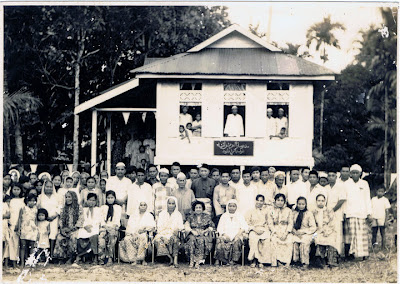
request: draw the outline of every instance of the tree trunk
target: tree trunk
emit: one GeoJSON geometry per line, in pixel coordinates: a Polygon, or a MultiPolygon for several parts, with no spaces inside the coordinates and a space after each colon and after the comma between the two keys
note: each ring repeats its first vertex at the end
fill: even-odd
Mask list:
{"type": "Polygon", "coordinates": [[[8,116],[5,116],[4,119],[4,123],[3,127],[4,133],[4,147],[4,170],[8,169],[11,163],[11,155],[10,136],[10,130],[9,132],[10,124],[10,120],[8,116]]]}
{"type": "Polygon", "coordinates": [[[15,152],[17,159],[17,163],[22,163],[23,161],[23,146],[21,130],[21,125],[19,119],[17,119],[15,123],[15,152]]]}
{"type": "Polygon", "coordinates": [[[388,95],[387,87],[385,87],[385,95],[384,99],[385,99],[384,105],[385,119],[385,129],[384,152],[384,183],[386,190],[389,190],[390,184],[390,176],[391,172],[390,172],[388,160],[388,146],[389,116],[388,95]]]}
{"type": "MultiPolygon", "coordinates": [[[[79,160],[79,115],[75,114],[74,115],[74,119],[73,140],[73,169],[75,172],[78,168],[79,160]]],[[[74,105],[76,108],[79,104],[80,88],[80,67],[79,63],[75,63],[75,94],[75,100],[74,105]]]]}
{"type": "Polygon", "coordinates": [[[320,116],[320,132],[319,143],[320,151],[321,155],[323,153],[322,149],[323,145],[323,124],[324,118],[323,120],[324,112],[324,103],[325,87],[321,94],[321,99],[320,116]]]}

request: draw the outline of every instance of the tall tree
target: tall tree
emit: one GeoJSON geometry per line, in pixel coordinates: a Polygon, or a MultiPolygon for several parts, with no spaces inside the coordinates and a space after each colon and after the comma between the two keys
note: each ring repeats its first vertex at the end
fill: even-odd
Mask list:
{"type": "MultiPolygon", "coordinates": [[[[306,35],[307,41],[306,45],[310,48],[311,44],[316,43],[315,49],[320,52],[320,56],[324,64],[328,59],[328,55],[326,52],[326,46],[332,46],[340,50],[339,41],[336,37],[333,32],[336,30],[340,30],[344,31],[346,30],[343,24],[336,22],[331,22],[331,17],[330,16],[324,17],[323,21],[315,24],[310,27],[307,31],[306,35]]],[[[325,89],[321,93],[320,118],[320,131],[319,146],[322,154],[323,143],[322,139],[323,135],[324,111],[324,103],[325,89]]]]}

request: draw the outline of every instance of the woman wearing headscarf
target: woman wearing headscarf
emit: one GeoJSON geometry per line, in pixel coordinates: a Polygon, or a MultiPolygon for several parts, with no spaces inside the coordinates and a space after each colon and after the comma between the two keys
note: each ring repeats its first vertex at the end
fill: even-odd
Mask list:
{"type": "Polygon", "coordinates": [[[157,234],[154,239],[154,242],[157,249],[157,256],[168,256],[170,260],[170,265],[175,265],[173,266],[178,267],[178,254],[180,245],[180,241],[178,236],[179,232],[184,229],[183,219],[181,214],[178,210],[178,203],[176,198],[172,196],[167,198],[167,209],[162,211],[159,215],[157,223],[157,234]]]}
{"type": "Polygon", "coordinates": [[[187,232],[185,247],[186,254],[190,259],[190,267],[194,266],[198,269],[200,264],[205,262],[205,258],[209,255],[213,245],[213,237],[212,233],[215,229],[215,225],[212,220],[210,214],[205,213],[205,204],[200,201],[195,201],[192,205],[192,213],[188,217],[185,224],[185,232],[187,232]]]}
{"type": "Polygon", "coordinates": [[[16,169],[11,169],[8,173],[10,176],[13,183],[18,183],[21,175],[20,172],[16,169]]]}
{"type": "Polygon", "coordinates": [[[249,227],[249,244],[250,250],[248,256],[248,260],[252,262],[251,267],[256,267],[258,261],[259,268],[263,268],[263,263],[271,263],[270,255],[266,252],[270,251],[270,232],[268,228],[267,221],[266,217],[268,212],[268,208],[264,206],[265,199],[264,196],[259,194],[256,197],[255,207],[247,213],[246,218],[247,223],[249,227]]]}
{"type": "MultiPolygon", "coordinates": [[[[53,181],[47,180],[49,181],[44,182],[42,188],[41,194],[39,195],[37,203],[37,207],[46,209],[48,213],[48,217],[47,221],[49,221],[50,229],[49,237],[50,243],[50,256],[53,257],[55,246],[57,236],[58,232],[59,218],[61,212],[61,208],[59,202],[59,197],[56,192],[53,181]]],[[[61,206],[66,206],[64,204],[61,206]]]]}
{"type": "Polygon", "coordinates": [[[54,257],[60,259],[67,259],[67,263],[71,263],[74,259],[76,255],[77,249],[77,241],[79,229],[82,228],[84,221],[83,209],[78,203],[78,199],[76,193],[69,190],[65,195],[65,205],[61,212],[59,222],[60,231],[57,237],[54,250],[54,257]]]}
{"type": "Polygon", "coordinates": [[[291,234],[293,227],[293,216],[292,212],[286,205],[286,198],[284,194],[278,193],[275,197],[274,207],[268,212],[267,219],[268,227],[271,233],[271,266],[278,266],[278,261],[285,264],[288,267],[290,264],[292,257],[293,245],[292,234],[291,234]]]}
{"type": "Polygon", "coordinates": [[[237,213],[237,202],[234,198],[228,201],[226,206],[227,210],[221,217],[218,224],[217,231],[219,235],[217,239],[214,258],[216,259],[216,265],[219,265],[221,261],[224,264],[232,265],[239,260],[241,253],[241,248],[243,244],[244,233],[248,231],[248,225],[244,217],[239,213],[237,213]]]}
{"type": "Polygon", "coordinates": [[[51,175],[47,172],[41,172],[43,173],[39,174],[38,179],[44,181],[42,182],[49,180],[51,181],[52,179],[51,175]]]}
{"type": "Polygon", "coordinates": [[[294,223],[292,232],[293,236],[293,262],[299,262],[303,267],[307,268],[309,264],[310,245],[311,245],[313,235],[317,229],[314,216],[312,212],[307,209],[307,201],[305,197],[301,196],[297,199],[295,210],[293,212],[293,219],[294,223]]]}
{"type": "Polygon", "coordinates": [[[148,232],[151,232],[155,230],[156,224],[153,216],[148,210],[147,202],[144,200],[139,200],[139,205],[135,212],[130,217],[128,221],[126,230],[126,234],[124,238],[119,244],[119,253],[120,259],[124,262],[128,262],[134,265],[141,260],[143,265],[147,265],[145,260],[146,252],[149,243],[148,236],[148,232]]]}
{"type": "Polygon", "coordinates": [[[70,176],[70,174],[69,170],[63,170],[60,175],[62,179],[62,182],[61,187],[64,187],[65,185],[66,178],[70,176]]]}

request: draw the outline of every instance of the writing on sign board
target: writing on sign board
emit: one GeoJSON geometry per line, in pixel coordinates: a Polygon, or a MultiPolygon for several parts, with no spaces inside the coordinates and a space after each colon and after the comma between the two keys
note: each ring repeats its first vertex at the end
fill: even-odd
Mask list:
{"type": "Polygon", "coordinates": [[[214,141],[214,155],[238,156],[253,156],[254,145],[253,141],[214,141]]]}

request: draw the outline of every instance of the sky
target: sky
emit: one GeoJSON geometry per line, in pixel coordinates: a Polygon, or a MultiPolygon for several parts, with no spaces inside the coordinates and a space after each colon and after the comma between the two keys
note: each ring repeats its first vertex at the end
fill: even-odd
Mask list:
{"type": "MultiPolygon", "coordinates": [[[[338,39],[341,49],[329,48],[327,50],[329,60],[325,64],[324,66],[336,72],[340,72],[344,68],[353,61],[354,57],[358,52],[356,40],[361,38],[359,31],[362,29],[368,29],[372,24],[382,28],[382,19],[378,7],[369,3],[319,3],[315,2],[311,3],[260,3],[255,2],[249,3],[237,2],[223,4],[229,8],[228,12],[231,22],[246,28],[251,24],[255,25],[260,24],[259,29],[260,32],[266,32],[268,24],[269,12],[270,7],[272,7],[271,28],[270,41],[277,42],[279,46],[284,46],[286,42],[303,45],[302,49],[306,49],[306,33],[309,27],[318,22],[322,22],[324,17],[331,15],[332,22],[340,22],[346,27],[346,31],[339,31],[334,33],[338,39]]],[[[322,64],[318,53],[311,53],[315,57],[307,59],[316,63],[322,64]]]]}

